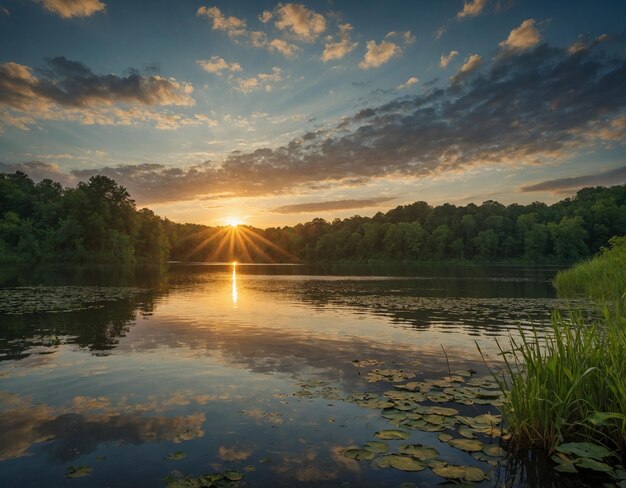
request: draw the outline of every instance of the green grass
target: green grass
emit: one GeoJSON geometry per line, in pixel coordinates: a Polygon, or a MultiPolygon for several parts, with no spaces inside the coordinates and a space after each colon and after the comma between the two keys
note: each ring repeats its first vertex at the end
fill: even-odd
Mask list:
{"type": "Polygon", "coordinates": [[[501,348],[506,363],[506,374],[497,378],[506,398],[503,411],[512,435],[511,445],[515,450],[537,446],[551,454],[559,444],[566,442],[588,441],[601,444],[615,452],[623,452],[626,448],[626,327],[623,319],[607,316],[604,320],[588,325],[579,316],[565,320],[556,311],[553,316],[551,335],[539,335],[536,330],[529,334],[519,328],[520,338],[512,338],[507,348],[501,348]]]}
{"type": "Polygon", "coordinates": [[[593,258],[558,273],[555,279],[556,287],[559,295],[566,297],[582,296],[591,298],[601,303],[607,302],[617,305],[623,305],[626,288],[626,236],[612,238],[609,242],[609,248],[603,249],[599,255],[593,258]]]}
{"type": "Polygon", "coordinates": [[[553,313],[550,331],[533,329],[530,333],[520,328],[518,338],[512,338],[506,347],[499,345],[505,361],[505,374],[496,376],[506,397],[503,413],[511,430],[511,449],[540,448],[551,454],[561,443],[587,441],[607,447],[624,463],[626,450],[626,317],[624,303],[626,288],[626,237],[611,239],[611,247],[596,257],[558,274],[555,282],[560,296],[587,296],[593,298],[603,312],[602,317],[591,324],[579,314],[566,319],[557,312],[553,313]]]}

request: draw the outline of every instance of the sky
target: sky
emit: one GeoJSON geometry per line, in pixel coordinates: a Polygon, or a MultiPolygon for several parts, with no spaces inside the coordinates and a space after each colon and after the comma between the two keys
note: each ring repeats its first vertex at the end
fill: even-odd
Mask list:
{"type": "Polygon", "coordinates": [[[258,227],[291,225],[321,217],[330,220],[358,214],[365,216],[419,200],[460,205],[495,200],[505,203],[555,202],[572,195],[583,186],[626,184],[626,2],[619,0],[553,2],[514,0],[351,1],[323,0],[300,3],[249,1],[0,0],[0,172],[24,171],[37,181],[47,177],[70,186],[102,173],[126,187],[138,204],[174,221],[224,226],[233,219],[258,227]]]}

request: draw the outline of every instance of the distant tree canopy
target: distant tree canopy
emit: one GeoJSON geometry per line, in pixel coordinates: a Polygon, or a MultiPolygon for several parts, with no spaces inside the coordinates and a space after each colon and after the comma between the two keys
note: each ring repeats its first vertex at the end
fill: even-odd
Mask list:
{"type": "Polygon", "coordinates": [[[188,224],[178,224],[159,217],[147,209],[138,210],[127,191],[109,178],[99,175],[68,189],[48,179],[35,184],[25,173],[18,172],[11,174],[0,174],[0,262],[31,262],[54,261],[131,263],[140,261],[161,262],[167,259],[185,261],[272,261],[281,262],[350,260],[413,261],[467,260],[536,263],[570,263],[595,254],[614,236],[626,236],[626,186],[583,188],[575,196],[551,205],[537,202],[527,205],[512,204],[507,206],[490,200],[478,205],[458,206],[447,204],[434,207],[420,201],[368,217],[355,216],[330,222],[320,218],[290,227],[259,229],[241,225],[239,229],[188,224]]]}
{"type": "Polygon", "coordinates": [[[91,177],[88,181],[79,183],[77,187],[64,189],[60,184],[47,179],[35,184],[27,175],[21,172],[10,174],[0,174],[0,262],[61,262],[70,261],[84,263],[131,263],[141,261],[162,261],[168,258],[169,243],[163,228],[163,221],[148,209],[136,210],[135,203],[126,190],[110,178],[99,175],[91,177]]]}
{"type": "Polygon", "coordinates": [[[255,229],[251,236],[256,246],[247,245],[247,250],[238,248],[236,238],[233,248],[224,245],[219,229],[189,224],[165,226],[172,242],[171,259],[205,261],[247,260],[246,251],[254,261],[369,261],[424,261],[459,260],[535,263],[571,263],[594,254],[614,236],[626,235],[626,185],[610,187],[582,188],[574,198],[568,198],[550,206],[537,202],[526,205],[513,204],[506,206],[490,200],[478,205],[457,206],[448,204],[433,207],[422,201],[397,207],[385,213],[380,212],[370,218],[357,216],[330,222],[320,218],[290,227],[255,229]]]}

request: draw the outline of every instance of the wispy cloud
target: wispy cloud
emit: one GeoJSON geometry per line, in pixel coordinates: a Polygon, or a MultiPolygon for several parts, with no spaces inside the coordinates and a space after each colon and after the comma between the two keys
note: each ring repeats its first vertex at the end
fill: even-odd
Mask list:
{"type": "Polygon", "coordinates": [[[330,201],[314,202],[286,205],[273,209],[272,212],[285,214],[292,213],[305,213],[331,211],[353,209],[366,208],[392,201],[396,197],[375,197],[367,199],[353,199],[330,201]]]}
{"type": "Polygon", "coordinates": [[[297,46],[284,40],[280,39],[274,39],[267,44],[268,50],[272,51],[276,51],[280,53],[284,56],[288,58],[292,58],[296,55],[299,50],[297,46]]]}
{"type": "Polygon", "coordinates": [[[95,14],[106,10],[106,4],[105,4],[99,0],[34,0],[41,4],[47,10],[58,15],[63,18],[66,19],[77,17],[89,17],[95,14]]]}
{"type": "MultiPolygon", "coordinates": [[[[284,39],[275,38],[271,40],[266,32],[258,30],[251,31],[247,29],[247,20],[233,16],[226,15],[217,7],[200,7],[197,11],[197,16],[202,17],[206,17],[211,20],[213,30],[218,30],[226,32],[237,44],[246,44],[256,48],[260,48],[265,49],[270,52],[277,52],[288,58],[294,58],[300,49],[298,46],[284,39]]],[[[283,27],[285,30],[290,26],[289,22],[293,21],[295,24],[291,27],[299,32],[304,28],[302,24],[297,22],[298,17],[295,13],[300,12],[299,6],[291,4],[283,5],[281,3],[277,9],[287,8],[287,13],[281,17],[285,23],[283,27]]],[[[271,11],[265,11],[258,16],[260,21],[265,24],[271,20],[274,16],[271,11]]],[[[313,15],[317,15],[305,9],[313,15]]]]}
{"type": "Polygon", "coordinates": [[[447,67],[454,57],[456,57],[459,53],[458,51],[454,50],[450,51],[447,55],[442,54],[440,58],[440,67],[443,69],[447,67]]]}
{"type": "Polygon", "coordinates": [[[408,88],[418,83],[419,81],[420,80],[416,77],[410,77],[406,82],[398,86],[398,89],[403,89],[408,88]]]}
{"type": "Polygon", "coordinates": [[[383,41],[378,44],[372,40],[367,42],[367,49],[363,59],[359,64],[360,69],[367,69],[379,67],[387,62],[392,58],[401,54],[402,50],[398,45],[390,41],[383,41]]]}
{"type": "Polygon", "coordinates": [[[322,61],[327,62],[333,60],[339,60],[344,58],[349,53],[358,47],[358,42],[352,40],[350,35],[353,28],[351,24],[347,23],[339,24],[339,41],[333,41],[332,37],[327,40],[329,41],[325,44],[323,52],[321,56],[322,61]]]}
{"type": "Polygon", "coordinates": [[[464,4],[463,9],[457,13],[457,18],[462,19],[467,17],[471,17],[479,15],[484,9],[487,3],[487,0],[471,0],[469,1],[465,1],[464,4]]]}
{"type": "Polygon", "coordinates": [[[238,36],[246,34],[247,23],[245,19],[241,19],[234,16],[230,16],[224,15],[218,7],[207,7],[203,6],[198,9],[196,15],[200,17],[203,16],[211,20],[213,30],[219,30],[227,32],[231,36],[238,36]]]}
{"type": "Polygon", "coordinates": [[[412,31],[408,30],[403,32],[392,31],[386,34],[385,38],[398,38],[403,41],[405,45],[413,44],[416,40],[415,36],[410,32],[412,31]]]}
{"type": "Polygon", "coordinates": [[[524,50],[533,47],[541,41],[541,35],[535,26],[536,22],[534,19],[528,19],[523,21],[521,25],[510,32],[506,40],[505,40],[500,43],[500,47],[507,50],[524,50]]]}
{"type": "Polygon", "coordinates": [[[451,82],[457,83],[468,77],[469,74],[476,70],[482,65],[483,61],[480,55],[474,54],[466,58],[464,63],[456,74],[450,78],[451,82]]]}
{"type": "Polygon", "coordinates": [[[240,63],[228,63],[222,58],[218,56],[213,56],[207,60],[198,60],[197,63],[199,65],[206,71],[213,74],[222,75],[224,71],[234,72],[238,72],[242,70],[240,63]]]}
{"type": "Polygon", "coordinates": [[[584,187],[595,186],[612,186],[626,183],[626,165],[618,168],[604,172],[573,177],[569,177],[549,180],[521,187],[519,191],[526,192],[547,192],[560,193],[564,191],[576,190],[584,187]]]}
{"type": "Polygon", "coordinates": [[[260,73],[255,76],[246,78],[239,78],[235,80],[239,90],[245,93],[263,89],[267,92],[272,91],[274,86],[278,83],[282,82],[285,78],[283,70],[278,67],[274,66],[270,73],[260,73]]]}

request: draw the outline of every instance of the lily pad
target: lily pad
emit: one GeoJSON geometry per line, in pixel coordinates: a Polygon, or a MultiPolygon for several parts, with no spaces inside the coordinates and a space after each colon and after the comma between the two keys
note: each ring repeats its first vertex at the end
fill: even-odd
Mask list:
{"type": "Polygon", "coordinates": [[[400,446],[399,450],[401,453],[408,454],[420,460],[434,459],[438,457],[439,453],[436,449],[415,444],[416,445],[406,445],[400,446]]]}
{"type": "Polygon", "coordinates": [[[378,439],[387,440],[405,440],[411,435],[405,431],[390,429],[388,430],[384,430],[376,432],[375,435],[378,439]]]}
{"type": "Polygon", "coordinates": [[[497,445],[490,445],[483,448],[483,452],[489,456],[496,457],[502,457],[506,456],[506,451],[501,447],[497,445]]]}
{"type": "Polygon", "coordinates": [[[89,466],[70,466],[65,476],[67,478],[79,478],[83,477],[88,476],[92,473],[93,469],[89,466]]]}
{"type": "Polygon", "coordinates": [[[453,447],[466,451],[471,452],[478,451],[482,451],[484,446],[483,443],[478,440],[472,439],[451,439],[448,443],[453,447]]]}
{"type": "Polygon", "coordinates": [[[447,465],[433,468],[433,472],[439,476],[444,478],[475,482],[482,481],[485,477],[485,473],[479,468],[468,466],[447,465]]]}
{"type": "Polygon", "coordinates": [[[583,458],[589,458],[602,461],[601,460],[611,455],[611,451],[602,446],[593,443],[585,442],[580,442],[578,443],[567,443],[559,445],[556,450],[561,453],[574,455],[583,458]]]}
{"type": "Polygon", "coordinates": [[[389,450],[389,446],[387,443],[380,441],[368,441],[363,447],[363,449],[370,451],[374,453],[381,453],[386,452],[389,450]]]}
{"type": "Polygon", "coordinates": [[[224,478],[225,478],[230,481],[238,481],[242,479],[245,476],[237,471],[226,471],[224,474],[224,478]]]}
{"type": "Polygon", "coordinates": [[[373,460],[377,453],[370,450],[358,448],[352,448],[344,450],[344,456],[350,459],[361,460],[373,460]]]}
{"type": "Polygon", "coordinates": [[[475,431],[472,429],[464,425],[461,425],[458,429],[458,433],[462,436],[469,439],[473,439],[476,438],[475,431]]]}
{"type": "Polygon", "coordinates": [[[395,455],[384,455],[375,459],[373,462],[377,467],[384,468],[390,467],[390,462],[391,458],[395,455]]]}
{"type": "Polygon", "coordinates": [[[449,434],[445,433],[441,433],[438,435],[438,439],[442,442],[447,442],[453,439],[453,436],[449,434]]]}
{"type": "Polygon", "coordinates": [[[389,464],[390,467],[400,470],[405,471],[415,472],[423,470],[426,466],[415,459],[413,457],[397,455],[390,455],[389,464]]]}
{"type": "Polygon", "coordinates": [[[433,407],[429,407],[430,413],[443,416],[454,416],[459,414],[459,411],[455,409],[446,407],[432,406],[433,407]]]}

